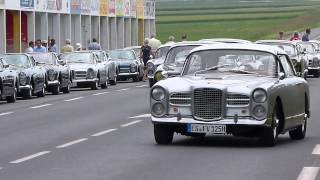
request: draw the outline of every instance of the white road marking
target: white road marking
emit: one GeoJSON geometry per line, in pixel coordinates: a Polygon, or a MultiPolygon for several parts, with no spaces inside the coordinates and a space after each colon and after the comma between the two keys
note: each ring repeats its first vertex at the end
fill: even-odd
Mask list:
{"type": "Polygon", "coordinates": [[[135,86],[138,88],[147,87],[149,85],[142,85],[140,86],[135,86]]]}
{"type": "Polygon", "coordinates": [[[80,143],[89,139],[85,138],[82,138],[84,139],[80,139],[73,141],[69,142],[65,144],[57,146],[56,148],[65,148],[71,146],[75,144],[80,143]]]}
{"type": "Polygon", "coordinates": [[[77,98],[67,99],[69,100],[65,100],[63,101],[67,102],[73,101],[85,98],[83,97],[78,97],[77,98]]]}
{"type": "Polygon", "coordinates": [[[121,89],[117,90],[118,92],[122,91],[126,91],[130,89],[128,88],[124,88],[126,89],[121,89]]]}
{"type": "Polygon", "coordinates": [[[6,112],[4,113],[0,113],[0,116],[5,116],[6,115],[13,114],[13,112],[6,112]]]}
{"type": "Polygon", "coordinates": [[[26,157],[13,161],[9,162],[12,164],[16,164],[20,163],[33,159],[37,157],[42,156],[51,152],[52,151],[42,151],[44,152],[40,152],[26,157]]]}
{"type": "Polygon", "coordinates": [[[312,154],[315,155],[320,155],[320,144],[317,144],[313,150],[312,154]]]}
{"type": "Polygon", "coordinates": [[[99,93],[93,94],[93,96],[103,95],[104,94],[108,94],[110,92],[103,92],[99,93]]]}
{"type": "Polygon", "coordinates": [[[304,167],[298,177],[297,180],[315,180],[319,171],[320,168],[318,167],[304,167]]]}
{"type": "Polygon", "coordinates": [[[131,117],[129,117],[130,119],[143,118],[147,118],[151,117],[151,114],[144,114],[140,115],[131,117]]]}
{"type": "Polygon", "coordinates": [[[132,121],[132,122],[121,125],[121,127],[126,127],[139,123],[143,121],[141,120],[135,120],[137,121],[132,121]]]}
{"type": "Polygon", "coordinates": [[[32,109],[36,109],[44,107],[51,106],[53,104],[44,104],[42,105],[30,107],[32,109]]]}
{"type": "Polygon", "coordinates": [[[109,130],[102,131],[98,133],[92,135],[90,136],[96,137],[106,134],[110,133],[117,130],[118,129],[107,129],[109,130]]]}

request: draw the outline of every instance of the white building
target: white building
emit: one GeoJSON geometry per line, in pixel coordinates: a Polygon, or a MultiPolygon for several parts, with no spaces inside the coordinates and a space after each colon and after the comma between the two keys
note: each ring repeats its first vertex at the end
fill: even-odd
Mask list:
{"type": "Polygon", "coordinates": [[[0,30],[0,53],[11,52],[22,52],[28,45],[28,41],[34,41],[38,39],[44,40],[55,39],[59,50],[64,44],[66,39],[71,39],[73,46],[77,43],[81,43],[83,47],[87,47],[92,38],[96,38],[100,43],[103,49],[116,49],[136,45],[141,45],[145,37],[150,37],[151,33],[155,33],[155,0],[0,0],[0,30]]]}

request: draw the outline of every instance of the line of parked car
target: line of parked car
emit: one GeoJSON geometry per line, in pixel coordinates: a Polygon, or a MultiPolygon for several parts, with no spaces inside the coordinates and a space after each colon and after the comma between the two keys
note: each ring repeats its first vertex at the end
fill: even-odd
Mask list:
{"type": "Polygon", "coordinates": [[[21,97],[28,99],[34,96],[41,97],[45,96],[46,92],[50,92],[54,95],[58,95],[61,92],[66,93],[70,92],[71,87],[88,88],[95,90],[100,87],[104,89],[111,85],[116,85],[118,80],[126,80],[130,78],[135,82],[143,80],[143,64],[139,57],[134,50],[136,48],[132,47],[126,49],[107,51],[82,51],[59,54],[50,52],[46,53],[32,53],[28,54],[22,53],[10,53],[0,55],[0,99],[12,103],[16,101],[17,97],[21,97]]]}
{"type": "Polygon", "coordinates": [[[308,42],[280,40],[262,40],[254,43],[249,41],[237,39],[205,39],[197,41],[166,44],[161,46],[157,51],[154,59],[148,61],[147,66],[150,88],[150,109],[152,122],[154,126],[154,133],[155,141],[159,144],[171,144],[175,132],[187,136],[202,137],[208,134],[219,134],[246,137],[258,137],[265,146],[274,146],[277,142],[278,136],[289,132],[290,138],[294,140],[302,139],[306,136],[307,120],[310,116],[310,95],[307,80],[311,75],[317,78],[320,76],[320,41],[312,41],[308,42]]]}

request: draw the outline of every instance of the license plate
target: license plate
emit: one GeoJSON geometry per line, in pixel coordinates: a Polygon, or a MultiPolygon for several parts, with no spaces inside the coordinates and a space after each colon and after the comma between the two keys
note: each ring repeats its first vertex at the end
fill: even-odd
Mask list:
{"type": "Polygon", "coordinates": [[[187,131],[190,133],[201,133],[218,134],[225,134],[226,132],[226,125],[212,125],[196,124],[188,124],[187,127],[187,131]]]}

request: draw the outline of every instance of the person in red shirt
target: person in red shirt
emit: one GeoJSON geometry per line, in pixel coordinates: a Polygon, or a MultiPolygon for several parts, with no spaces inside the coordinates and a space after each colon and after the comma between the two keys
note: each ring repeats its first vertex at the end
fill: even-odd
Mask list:
{"type": "Polygon", "coordinates": [[[291,38],[290,41],[300,40],[300,37],[298,32],[294,32],[294,34],[291,38]]]}

